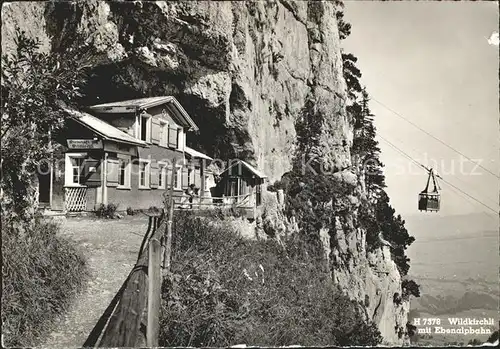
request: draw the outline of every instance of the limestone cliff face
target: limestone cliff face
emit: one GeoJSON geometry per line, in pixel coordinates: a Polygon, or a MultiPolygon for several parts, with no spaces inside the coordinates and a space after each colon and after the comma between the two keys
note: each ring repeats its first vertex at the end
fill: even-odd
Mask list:
{"type": "MultiPolygon", "coordinates": [[[[329,116],[322,128],[320,152],[326,162],[338,168],[349,168],[351,164],[352,125],[345,111],[346,90],[342,72],[339,38],[333,2],[280,1],[227,1],[151,2],[114,2],[92,1],[69,3],[14,3],[3,6],[2,49],[13,48],[12,33],[16,23],[31,35],[40,37],[45,48],[60,49],[86,41],[98,51],[87,91],[87,104],[153,95],[174,94],[200,127],[200,134],[188,136],[189,144],[211,155],[225,159],[235,156],[243,157],[264,171],[272,183],[291,169],[291,158],[295,141],[294,121],[308,96],[316,100],[316,107],[329,116]]],[[[352,297],[368,304],[368,316],[376,321],[387,343],[399,343],[397,329],[406,325],[408,304],[396,305],[393,301],[394,292],[401,294],[400,276],[387,251],[379,250],[371,255],[366,252],[364,231],[355,227],[358,198],[352,197],[347,200],[351,213],[346,222],[339,223],[335,232],[324,232],[323,238],[331,263],[333,277],[352,297]]],[[[357,176],[347,170],[339,174],[342,180],[359,183],[357,176]]]]}
{"type": "Polygon", "coordinates": [[[410,306],[409,302],[400,302],[396,301],[402,295],[401,284],[401,277],[395,263],[391,259],[389,247],[385,246],[372,252],[368,252],[365,243],[366,232],[358,227],[356,223],[357,206],[355,203],[350,213],[343,221],[337,220],[334,235],[331,231],[324,235],[325,246],[330,246],[329,256],[333,279],[336,283],[340,284],[350,297],[364,302],[367,309],[368,318],[377,323],[380,330],[387,344],[403,344],[406,340],[404,335],[410,306]]]}

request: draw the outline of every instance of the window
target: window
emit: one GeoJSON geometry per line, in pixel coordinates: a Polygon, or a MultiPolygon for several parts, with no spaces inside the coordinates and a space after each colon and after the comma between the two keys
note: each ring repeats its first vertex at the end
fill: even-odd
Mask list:
{"type": "Polygon", "coordinates": [[[119,185],[124,186],[125,184],[125,177],[126,167],[127,165],[125,161],[123,160],[119,160],[119,185]]]}
{"type": "Polygon", "coordinates": [[[182,187],[182,168],[181,166],[177,166],[175,169],[174,178],[174,189],[181,189],[182,187]]]}
{"type": "Polygon", "coordinates": [[[168,122],[161,120],[160,121],[160,143],[159,141],[160,146],[168,147],[168,122]]]}
{"type": "Polygon", "coordinates": [[[159,163],[159,167],[158,174],[159,178],[158,179],[158,188],[160,189],[164,189],[169,185],[167,182],[167,178],[166,173],[167,175],[167,169],[165,164],[161,163],[159,163]]]}
{"type": "Polygon", "coordinates": [[[84,171],[84,167],[86,155],[85,153],[66,153],[65,158],[65,186],[83,186],[83,183],[81,181],[81,177],[84,171]]]}
{"type": "Polygon", "coordinates": [[[178,188],[180,188],[180,179],[178,175],[179,173],[179,168],[175,168],[173,175],[174,175],[174,179],[173,184],[175,189],[178,188]]]}
{"type": "Polygon", "coordinates": [[[131,174],[130,167],[130,159],[129,157],[124,155],[118,154],[118,158],[119,163],[118,168],[118,188],[130,188],[130,178],[131,174]]]}
{"type": "Polygon", "coordinates": [[[239,178],[239,188],[238,195],[245,195],[247,187],[246,182],[244,178],[239,178]]]}
{"type": "Polygon", "coordinates": [[[139,188],[144,189],[149,189],[150,164],[149,161],[139,161],[139,188]]]}
{"type": "Polygon", "coordinates": [[[234,178],[229,178],[228,182],[229,190],[229,196],[238,196],[238,178],[236,178],[232,177],[234,178]]]}
{"type": "Polygon", "coordinates": [[[162,189],[164,188],[164,184],[165,184],[163,180],[163,170],[161,167],[158,172],[158,177],[159,175],[158,182],[158,188],[162,189]]]}
{"type": "Polygon", "coordinates": [[[139,136],[138,138],[142,140],[147,142],[151,142],[151,119],[148,115],[141,114],[139,117],[139,136]]]}
{"type": "Polygon", "coordinates": [[[147,120],[145,117],[141,116],[140,126],[141,128],[141,140],[146,141],[147,139],[147,120]]]}
{"type": "Polygon", "coordinates": [[[83,158],[71,158],[71,165],[72,183],[75,184],[80,184],[80,176],[83,170],[83,158]]]}

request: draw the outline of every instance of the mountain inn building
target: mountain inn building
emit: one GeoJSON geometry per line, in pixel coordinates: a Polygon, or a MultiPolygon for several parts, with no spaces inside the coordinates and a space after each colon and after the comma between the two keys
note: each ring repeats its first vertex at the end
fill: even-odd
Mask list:
{"type": "Polygon", "coordinates": [[[164,96],[95,105],[88,108],[88,113],[67,108],[64,109],[70,116],[62,130],[52,137],[62,148],[54,153],[50,170],[39,172],[39,206],[54,211],[93,211],[102,204],[116,204],[121,211],[128,208],[137,209],[146,209],[152,206],[162,207],[165,193],[170,186],[172,173],[174,177],[174,194],[179,197],[192,183],[198,188],[200,196],[210,196],[210,191],[207,185],[211,173],[206,170],[212,158],[186,146],[186,134],[199,129],[184,109],[174,97],[164,96]],[[171,168],[175,161],[175,171],[171,168]]]}
{"type": "Polygon", "coordinates": [[[198,209],[215,202],[238,204],[248,209],[261,205],[262,185],[266,176],[242,160],[232,164],[220,175],[220,183],[216,184],[214,175],[208,168],[213,159],[205,154],[186,146],[187,133],[198,131],[198,127],[177,100],[172,95],[137,99],[89,106],[85,112],[64,107],[69,117],[60,131],[52,136],[52,141],[58,144],[54,149],[51,159],[41,166],[38,175],[38,199],[40,207],[50,211],[69,212],[93,211],[103,204],[116,204],[121,212],[129,208],[135,210],[162,207],[173,177],[174,195],[177,207],[186,202],[185,190],[194,185],[199,201],[198,209]],[[212,199],[212,195],[221,196],[220,200],[212,199]],[[234,172],[236,163],[240,172],[234,172]]]}

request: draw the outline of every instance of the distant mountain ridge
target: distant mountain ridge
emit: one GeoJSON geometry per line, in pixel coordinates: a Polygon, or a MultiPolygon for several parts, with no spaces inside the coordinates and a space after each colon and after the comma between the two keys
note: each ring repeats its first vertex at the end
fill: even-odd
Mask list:
{"type": "Polygon", "coordinates": [[[489,294],[477,292],[466,292],[462,297],[458,298],[449,295],[441,296],[436,296],[424,295],[411,307],[416,311],[424,311],[434,315],[451,315],[471,309],[487,309],[494,310],[498,309],[498,297],[489,294]]]}

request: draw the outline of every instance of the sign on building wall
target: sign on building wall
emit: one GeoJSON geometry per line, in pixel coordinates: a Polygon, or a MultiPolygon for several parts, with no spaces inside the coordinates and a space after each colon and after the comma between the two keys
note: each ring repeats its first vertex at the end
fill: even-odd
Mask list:
{"type": "Polygon", "coordinates": [[[103,145],[102,140],[84,139],[69,139],[67,140],[68,144],[68,148],[71,149],[102,149],[103,145]]]}
{"type": "Polygon", "coordinates": [[[133,146],[125,145],[110,141],[105,141],[104,144],[104,150],[107,152],[111,152],[129,155],[134,156],[138,156],[137,146],[133,146]]]}

